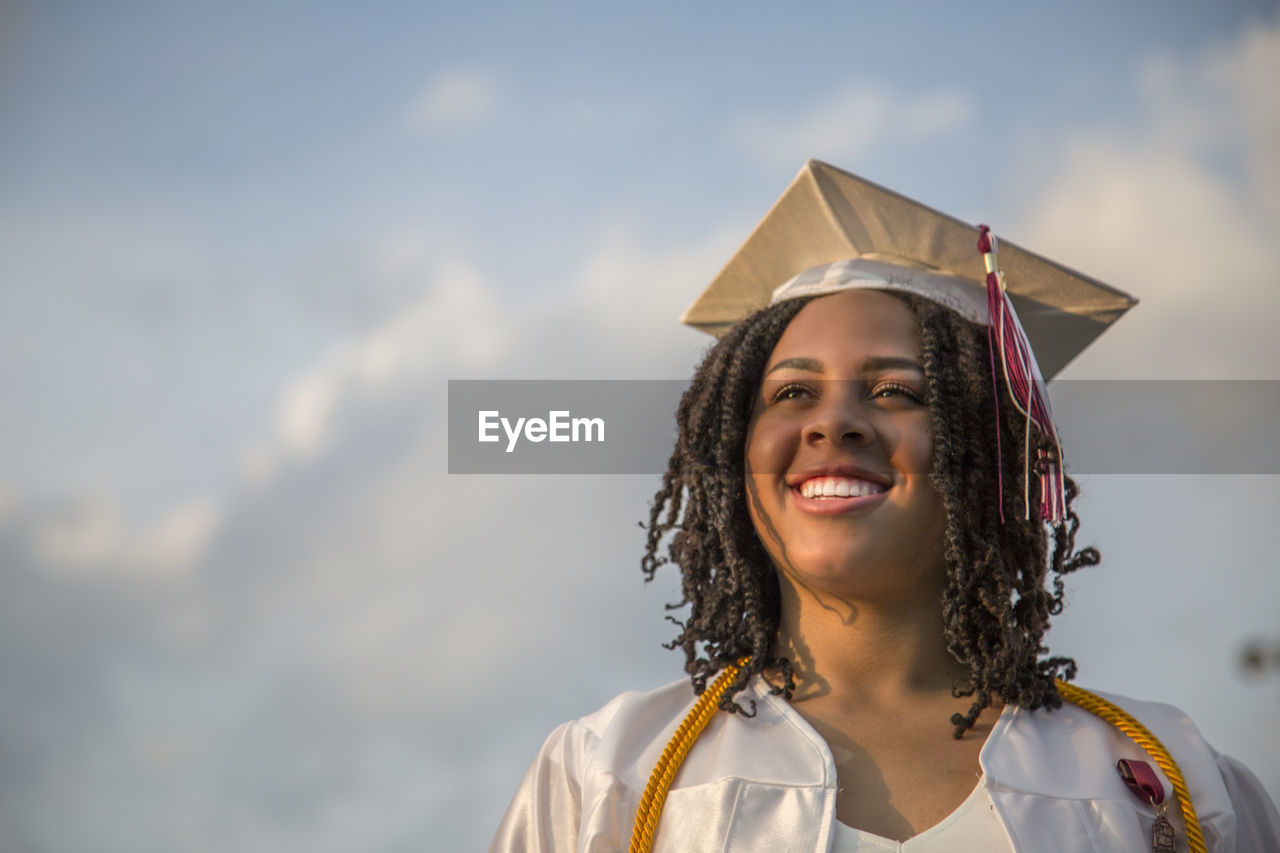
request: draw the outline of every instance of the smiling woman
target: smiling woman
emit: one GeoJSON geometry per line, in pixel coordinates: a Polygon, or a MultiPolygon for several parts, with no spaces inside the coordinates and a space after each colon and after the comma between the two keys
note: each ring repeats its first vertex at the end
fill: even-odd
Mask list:
{"type": "Polygon", "coordinates": [[[1036,358],[1053,374],[1133,303],[1126,295],[1008,245],[1009,291],[990,236],[841,171],[811,161],[685,320],[723,335],[699,367],[677,411],[678,439],[651,513],[644,570],[650,578],[669,559],[681,568],[684,617],[672,646],[683,650],[689,679],[649,693],[629,693],[552,733],[508,811],[491,850],[906,850],[910,851],[1280,849],[1280,818],[1248,770],[1213,751],[1177,709],[1116,697],[1109,701],[1069,685],[1075,662],[1045,655],[1044,634],[1063,601],[1062,575],[1099,561],[1096,550],[1076,548],[1075,483],[1067,476],[1036,358]]]}

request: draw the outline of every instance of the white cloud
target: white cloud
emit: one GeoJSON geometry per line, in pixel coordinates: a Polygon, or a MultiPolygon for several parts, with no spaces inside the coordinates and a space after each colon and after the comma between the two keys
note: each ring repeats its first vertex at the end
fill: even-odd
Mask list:
{"type": "Polygon", "coordinates": [[[419,389],[428,377],[443,378],[444,370],[463,371],[494,363],[507,348],[510,335],[510,312],[502,306],[495,292],[469,262],[460,259],[432,257],[430,252],[418,249],[401,234],[376,251],[376,267],[396,276],[416,275],[423,286],[419,295],[367,333],[339,344],[290,382],[281,396],[270,435],[244,451],[240,468],[249,481],[260,484],[273,477],[287,460],[310,457],[327,449],[336,424],[345,411],[360,408],[361,400],[407,388],[419,389]]]}
{"type": "Polygon", "coordinates": [[[409,229],[393,232],[371,251],[371,275],[377,280],[418,281],[419,294],[369,331],[338,344],[289,382],[280,396],[268,434],[242,452],[239,468],[246,481],[260,486],[277,476],[285,465],[316,457],[331,448],[345,419],[357,419],[392,400],[439,393],[426,390],[430,382],[467,375],[619,378],[628,374],[651,378],[687,375],[700,349],[711,340],[679,327],[678,318],[690,301],[689,282],[707,282],[732,250],[734,238],[723,232],[696,243],[667,248],[646,243],[633,227],[618,222],[604,225],[588,243],[576,275],[558,292],[541,291],[534,301],[522,305],[500,295],[469,259],[446,255],[423,234],[409,229]]]}
{"type": "Polygon", "coordinates": [[[567,319],[581,329],[579,344],[601,354],[591,375],[613,377],[631,373],[647,378],[680,377],[690,375],[699,351],[711,342],[711,338],[681,327],[678,320],[696,295],[698,287],[710,282],[741,239],[735,229],[724,229],[701,240],[674,246],[658,246],[644,240],[635,228],[619,222],[604,225],[590,242],[575,277],[574,291],[563,300],[573,313],[567,319]]]}
{"type": "Polygon", "coordinates": [[[411,129],[424,134],[431,135],[464,130],[482,123],[493,115],[501,100],[501,89],[498,78],[492,72],[471,68],[456,68],[439,73],[429,81],[422,93],[412,102],[406,113],[406,119],[411,129]]]}
{"type": "Polygon", "coordinates": [[[113,575],[117,577],[157,577],[185,572],[197,564],[217,530],[222,516],[222,507],[212,499],[193,499],[179,504],[156,520],[139,523],[128,518],[120,501],[101,496],[82,496],[42,506],[24,505],[15,497],[10,500],[8,511],[0,521],[20,536],[36,563],[51,572],[65,576],[113,575]]]}
{"type": "Polygon", "coordinates": [[[1203,76],[1207,99],[1225,101],[1233,130],[1245,145],[1250,165],[1251,185],[1258,199],[1274,222],[1280,221],[1280,99],[1275,96],[1275,81],[1280,79],[1280,21],[1269,26],[1256,25],[1247,29],[1238,43],[1227,45],[1209,55],[1199,72],[1203,76]]]}
{"type": "Polygon", "coordinates": [[[173,571],[194,565],[204,552],[217,530],[221,519],[221,507],[214,501],[207,499],[196,499],[180,504],[143,533],[128,549],[127,557],[131,563],[158,572],[173,571]]]}
{"type": "Polygon", "coordinates": [[[1280,312],[1280,293],[1274,286],[1275,270],[1280,267],[1280,181],[1280,115],[1274,97],[1254,75],[1269,69],[1280,75],[1280,27],[1253,28],[1238,42],[1190,59],[1156,56],[1144,62],[1139,76],[1142,110],[1127,130],[1084,130],[1064,140],[1062,169],[1033,198],[1018,241],[1135,294],[1142,303],[1087,351],[1067,374],[1159,378],[1273,378],[1280,359],[1280,342],[1270,329],[1280,312]]]}
{"type": "Polygon", "coordinates": [[[835,162],[854,162],[886,144],[912,143],[927,140],[965,125],[974,115],[973,97],[963,90],[946,89],[915,96],[899,92],[878,83],[862,82],[847,85],[795,115],[759,114],[743,117],[733,124],[731,133],[738,146],[764,163],[787,166],[814,157],[835,162]]]}
{"type": "Polygon", "coordinates": [[[36,556],[45,565],[62,570],[103,565],[120,550],[120,541],[123,536],[119,507],[113,502],[103,498],[83,498],[79,500],[65,502],[46,513],[40,514],[39,523],[31,532],[31,545],[36,556]]]}
{"type": "Polygon", "coordinates": [[[1280,217],[1280,99],[1274,97],[1274,81],[1280,78],[1280,24],[1265,25],[1257,24],[1246,29],[1237,40],[1219,45],[1199,56],[1186,59],[1165,54],[1147,58],[1140,74],[1141,91],[1148,106],[1152,137],[1183,150],[1218,150],[1231,158],[1242,158],[1250,173],[1250,188],[1275,219],[1280,217]]]}

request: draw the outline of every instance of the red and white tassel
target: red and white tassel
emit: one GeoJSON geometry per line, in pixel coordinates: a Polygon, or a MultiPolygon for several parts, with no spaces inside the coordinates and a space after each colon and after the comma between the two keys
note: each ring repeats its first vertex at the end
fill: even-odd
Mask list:
{"type": "MultiPolygon", "coordinates": [[[[997,394],[995,371],[997,353],[1012,402],[1027,419],[1024,478],[1024,494],[1025,518],[1031,518],[1029,497],[1031,474],[1029,457],[1030,435],[1033,426],[1052,441],[1057,455],[1038,450],[1037,472],[1040,482],[1040,517],[1055,525],[1062,523],[1066,515],[1064,474],[1062,468],[1062,453],[1044,381],[1024,331],[1006,291],[1004,277],[997,264],[997,240],[986,225],[980,225],[978,246],[986,268],[986,285],[990,324],[988,328],[993,376],[993,391],[997,394]]],[[[1003,522],[1003,487],[1002,468],[998,465],[998,483],[1001,517],[1003,522]]],[[[997,417],[997,459],[1001,457],[999,423],[997,417]]]]}

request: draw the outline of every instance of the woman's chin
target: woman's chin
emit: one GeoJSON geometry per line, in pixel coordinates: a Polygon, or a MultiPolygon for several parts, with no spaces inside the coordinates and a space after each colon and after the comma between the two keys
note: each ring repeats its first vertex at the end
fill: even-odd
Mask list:
{"type": "Polygon", "coordinates": [[[810,560],[796,560],[784,573],[799,586],[817,592],[824,592],[842,597],[858,597],[860,593],[868,594],[892,585],[892,573],[881,571],[863,561],[852,564],[832,561],[810,560]]]}
{"type": "Polygon", "coordinates": [[[856,560],[833,558],[828,555],[796,555],[789,566],[781,571],[798,589],[850,601],[861,600],[869,602],[931,593],[935,589],[939,589],[946,570],[942,567],[927,571],[904,571],[900,561],[890,561],[863,557],[856,560]]]}

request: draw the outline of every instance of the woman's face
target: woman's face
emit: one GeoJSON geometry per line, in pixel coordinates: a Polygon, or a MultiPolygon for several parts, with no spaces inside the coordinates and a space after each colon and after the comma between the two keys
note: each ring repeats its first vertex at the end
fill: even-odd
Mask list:
{"type": "Polygon", "coordinates": [[[800,586],[845,598],[883,601],[940,592],[945,570],[943,543],[946,521],[941,497],[929,480],[933,448],[930,413],[924,401],[925,379],[920,360],[920,340],[914,315],[905,303],[881,291],[853,290],[815,299],[797,313],[770,354],[753,407],[746,445],[746,484],[748,507],[755,529],[779,570],[800,586]]]}

